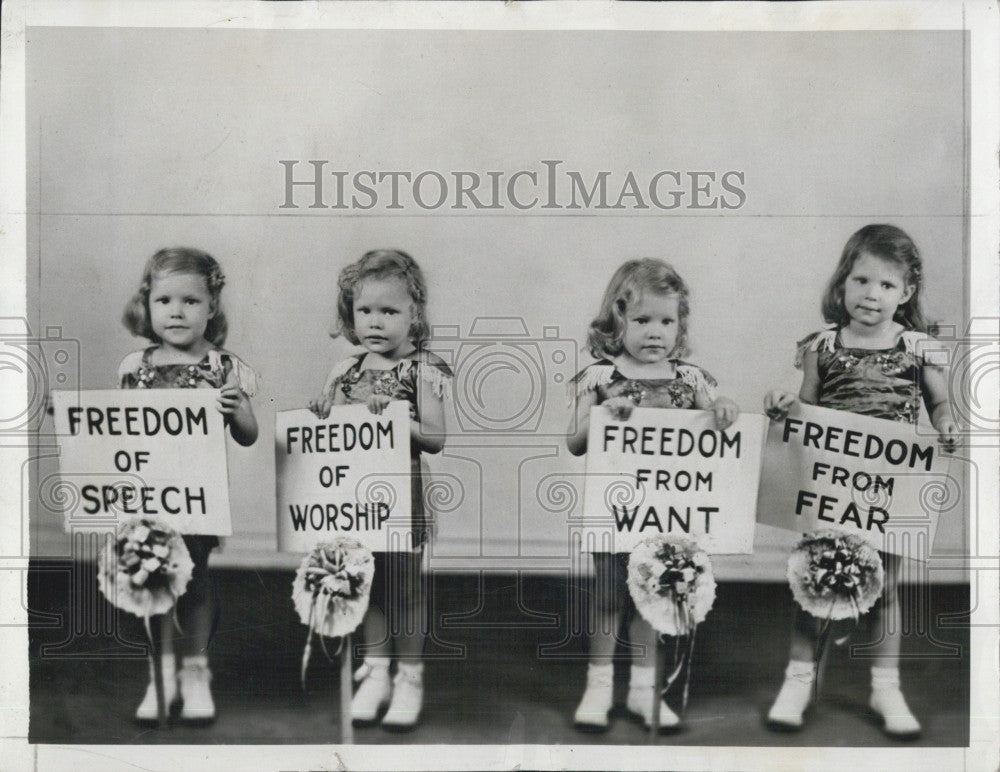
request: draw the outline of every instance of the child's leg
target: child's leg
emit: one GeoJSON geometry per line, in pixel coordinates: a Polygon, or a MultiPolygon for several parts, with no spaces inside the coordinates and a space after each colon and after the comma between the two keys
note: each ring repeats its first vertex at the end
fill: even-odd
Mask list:
{"type": "Polygon", "coordinates": [[[778,695],[768,714],[767,721],[772,727],[780,729],[799,729],[803,723],[803,715],[810,701],[816,673],[815,660],[819,629],[817,620],[795,604],[793,616],[790,646],[790,660],[785,671],[785,679],[778,695]]]}
{"type": "MultiPolygon", "coordinates": [[[[176,661],[173,636],[174,626],[170,613],[152,618],[151,623],[158,629],[161,652],[151,652],[151,656],[159,656],[162,664],[163,684],[165,706],[169,710],[177,695],[176,661]]],[[[149,664],[149,683],[143,699],[136,711],[135,718],[142,723],[156,723],[159,718],[159,713],[155,685],[154,665],[151,658],[149,664]]]]}
{"type": "Polygon", "coordinates": [[[209,554],[215,543],[208,537],[184,537],[195,566],[194,571],[185,593],[178,600],[176,611],[180,631],[173,630],[174,646],[181,657],[181,668],[178,674],[178,682],[183,703],[181,719],[191,723],[206,723],[215,719],[215,707],[210,688],[211,676],[208,661],[208,650],[217,622],[217,609],[214,584],[209,574],[207,564],[209,554]]]}
{"type": "Polygon", "coordinates": [[[920,732],[920,724],[909,709],[900,689],[899,660],[902,639],[899,588],[901,569],[901,557],[881,552],[885,571],[885,584],[882,597],[871,612],[873,628],[879,639],[870,647],[876,656],[871,668],[872,689],[870,707],[883,718],[886,733],[897,736],[917,736],[920,732]]]}
{"type": "Polygon", "coordinates": [[[355,670],[354,679],[357,683],[351,703],[352,722],[356,726],[368,726],[376,722],[381,711],[388,702],[391,694],[391,684],[389,669],[391,663],[392,647],[387,627],[386,615],[383,609],[387,608],[387,574],[389,561],[387,553],[377,552],[374,556],[375,560],[374,575],[369,605],[361,626],[362,650],[364,658],[363,664],[355,670]]]}
{"type": "MultiPolygon", "coordinates": [[[[658,692],[662,685],[658,686],[655,681],[655,663],[659,635],[638,612],[633,611],[629,627],[629,638],[633,647],[642,647],[633,651],[630,672],[630,684],[627,701],[627,708],[629,712],[641,718],[647,729],[653,725],[653,705],[654,691],[658,692]]],[[[677,727],[680,723],[680,719],[661,698],[659,721],[659,727],[663,729],[677,727]]]]}
{"type": "Polygon", "coordinates": [[[616,646],[619,640],[618,632],[621,626],[624,597],[617,586],[616,555],[596,552],[593,556],[594,572],[594,587],[589,596],[590,627],[588,631],[589,659],[591,666],[611,666],[616,646]]]}
{"type": "Polygon", "coordinates": [[[397,672],[394,680],[392,701],[382,723],[384,728],[404,730],[416,727],[422,707],[423,689],[423,664],[421,660],[427,631],[427,610],[426,595],[421,571],[422,551],[398,553],[394,555],[393,566],[395,574],[390,577],[389,614],[388,620],[389,634],[398,657],[397,672]]]}
{"type": "Polygon", "coordinates": [[[608,727],[608,715],[613,702],[613,657],[618,639],[623,599],[618,597],[616,556],[608,553],[593,553],[594,587],[588,597],[589,621],[588,637],[589,659],[586,690],[574,716],[575,727],[584,731],[602,731],[608,727]]]}

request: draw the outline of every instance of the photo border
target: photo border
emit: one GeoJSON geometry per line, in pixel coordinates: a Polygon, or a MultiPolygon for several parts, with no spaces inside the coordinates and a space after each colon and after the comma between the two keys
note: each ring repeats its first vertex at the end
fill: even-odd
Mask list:
{"type": "MultiPolygon", "coordinates": [[[[991,2],[819,2],[803,4],[679,4],[407,2],[365,3],[156,2],[144,3],[9,0],[3,4],[0,99],[1,252],[5,269],[0,294],[4,316],[26,316],[26,262],[25,55],[26,28],[36,26],[209,27],[219,29],[413,29],[773,31],[844,30],[967,30],[969,44],[967,156],[970,318],[997,316],[1000,189],[997,170],[999,80],[997,6],[991,2]]],[[[970,744],[968,748],[831,748],[634,746],[419,746],[437,769],[493,768],[500,769],[642,769],[658,767],[705,769],[822,769],[849,764],[875,768],[942,769],[996,769],[1000,754],[1000,671],[998,667],[998,497],[995,476],[980,475],[977,499],[982,514],[970,551],[970,570],[981,579],[971,622],[970,744]],[[992,551],[988,555],[973,554],[978,546],[992,551]]],[[[33,745],[28,743],[27,612],[22,601],[28,564],[27,530],[22,528],[21,469],[29,450],[5,448],[0,467],[0,544],[21,546],[0,558],[0,591],[4,610],[0,636],[0,660],[11,664],[0,683],[0,756],[11,769],[133,769],[137,753],[142,768],[203,770],[225,767],[249,769],[422,769],[427,763],[405,746],[157,746],[154,754],[143,746],[33,745]]],[[[971,456],[980,469],[999,469],[998,447],[975,446],[971,456]]],[[[16,405],[25,401],[27,383],[5,378],[0,398],[16,405]]],[[[997,372],[992,372],[983,392],[997,403],[997,372]]]]}

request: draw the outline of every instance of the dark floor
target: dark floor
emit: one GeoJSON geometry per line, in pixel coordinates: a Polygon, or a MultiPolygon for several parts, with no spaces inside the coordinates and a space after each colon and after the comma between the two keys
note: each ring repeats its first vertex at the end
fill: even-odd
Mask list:
{"type": "MultiPolygon", "coordinates": [[[[211,654],[218,720],[209,728],[140,729],[130,719],[146,685],[147,665],[138,648],[145,639],[141,624],[131,615],[116,616],[93,588],[93,566],[37,561],[29,574],[28,600],[33,626],[30,633],[31,743],[315,744],[339,742],[339,669],[315,646],[306,691],[300,685],[299,668],[305,632],[290,603],[291,572],[214,570],[223,611],[211,654]],[[70,605],[70,587],[78,587],[78,601],[70,605]]],[[[435,580],[434,640],[429,643],[425,677],[425,708],[420,726],[410,734],[391,734],[377,728],[355,730],[355,743],[484,744],[643,744],[648,734],[621,714],[604,735],[576,733],[571,718],[585,681],[584,638],[576,632],[580,595],[556,577],[439,575],[435,580]]],[[[803,732],[774,734],[761,721],[779,686],[787,653],[791,597],[784,584],[720,584],[714,609],[698,631],[689,706],[683,731],[659,738],[663,744],[751,746],[892,746],[867,713],[868,663],[842,647],[831,649],[820,700],[803,732]]],[[[910,705],[925,726],[924,737],[908,744],[961,747],[968,745],[969,681],[968,630],[961,626],[961,612],[969,609],[968,586],[936,585],[915,594],[924,608],[904,642],[903,683],[910,705]]],[[[623,703],[627,686],[627,665],[617,667],[616,696],[623,703]]],[[[862,625],[852,642],[863,642],[868,632],[862,625]]],[[[676,708],[679,697],[672,691],[668,699],[676,708]]]]}

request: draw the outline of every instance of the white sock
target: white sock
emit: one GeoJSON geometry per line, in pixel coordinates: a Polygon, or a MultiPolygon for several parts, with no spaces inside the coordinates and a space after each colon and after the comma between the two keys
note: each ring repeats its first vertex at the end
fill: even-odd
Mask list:
{"type": "Polygon", "coordinates": [[[815,677],[815,663],[811,661],[804,661],[791,659],[788,664],[785,671],[786,678],[792,678],[807,683],[811,683],[815,677]]]}
{"type": "Polygon", "coordinates": [[[421,680],[424,666],[422,662],[405,662],[399,661],[397,668],[397,674],[402,675],[410,680],[421,680]]]}
{"type": "Polygon", "coordinates": [[[630,689],[635,688],[639,688],[652,687],[654,682],[654,666],[641,666],[633,664],[630,669],[630,689]]]}
{"type": "Polygon", "coordinates": [[[208,659],[207,655],[194,655],[190,656],[182,656],[182,668],[190,667],[195,668],[208,668],[208,659]]]}
{"type": "Polygon", "coordinates": [[[899,689],[900,685],[899,666],[882,667],[874,666],[871,669],[871,683],[873,691],[892,688],[899,689]]]}
{"type": "Polygon", "coordinates": [[[613,663],[600,664],[588,663],[588,679],[591,677],[610,680],[613,679],[613,663]]]}
{"type": "Polygon", "coordinates": [[[391,662],[391,658],[382,656],[366,656],[363,662],[373,669],[378,668],[382,668],[389,669],[391,662]]]}

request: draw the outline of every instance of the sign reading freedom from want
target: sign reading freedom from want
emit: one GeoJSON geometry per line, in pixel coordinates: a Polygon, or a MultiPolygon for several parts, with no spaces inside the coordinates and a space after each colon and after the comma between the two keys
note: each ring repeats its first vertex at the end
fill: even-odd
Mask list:
{"type": "Polygon", "coordinates": [[[114,528],[119,519],[157,518],[183,534],[231,535],[224,418],[217,408],[217,391],[212,389],[152,389],[148,390],[99,390],[78,392],[56,391],[52,393],[55,423],[60,449],[60,471],[66,530],[114,528]]]}
{"type": "Polygon", "coordinates": [[[742,415],[724,431],[717,430],[714,414],[708,411],[636,408],[627,421],[614,420],[607,409],[598,405],[591,410],[585,479],[583,549],[627,553],[641,540],[656,535],[692,536],[710,553],[747,554],[752,552],[760,462],[766,418],[758,415],[742,415]]]}
{"type": "Polygon", "coordinates": [[[334,406],[327,419],[319,419],[308,410],[280,411],[276,417],[277,517],[278,548],[284,551],[301,552],[341,534],[353,537],[373,551],[409,550],[410,546],[411,510],[410,432],[408,406],[404,401],[394,401],[378,416],[363,405],[334,406]]]}
{"type": "Polygon", "coordinates": [[[954,507],[960,498],[961,485],[950,473],[950,457],[941,454],[936,437],[919,437],[912,425],[797,403],[784,420],[773,422],[768,431],[758,509],[758,522],[800,532],[830,529],[859,535],[880,550],[926,560],[941,511],[954,507]],[[920,541],[927,545],[924,550],[914,548],[920,541]]]}

